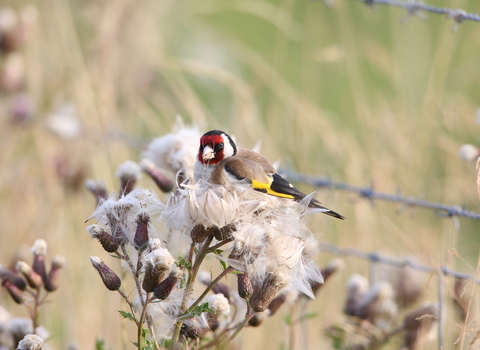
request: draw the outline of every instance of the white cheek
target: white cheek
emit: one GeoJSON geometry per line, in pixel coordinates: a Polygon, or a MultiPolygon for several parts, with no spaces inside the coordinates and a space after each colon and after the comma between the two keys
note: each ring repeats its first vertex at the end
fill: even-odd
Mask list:
{"type": "Polygon", "coordinates": [[[224,142],[224,158],[230,157],[234,155],[234,149],[231,144],[229,140],[226,136],[223,136],[224,142]]]}

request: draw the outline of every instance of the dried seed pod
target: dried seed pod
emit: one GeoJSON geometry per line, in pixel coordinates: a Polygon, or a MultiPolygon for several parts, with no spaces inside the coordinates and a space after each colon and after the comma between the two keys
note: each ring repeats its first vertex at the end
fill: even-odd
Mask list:
{"type": "Polygon", "coordinates": [[[250,300],[250,304],[255,312],[261,312],[266,310],[271,302],[276,296],[289,282],[289,278],[287,274],[281,270],[277,270],[268,274],[264,280],[261,287],[255,290],[250,300]]]}
{"type": "Polygon", "coordinates": [[[145,271],[144,279],[142,285],[143,289],[147,292],[153,292],[159,283],[162,282],[174,264],[174,260],[168,250],[163,248],[159,248],[146,255],[144,259],[145,261],[144,267],[145,271]]]}
{"type": "Polygon", "coordinates": [[[31,249],[34,255],[34,260],[32,266],[33,271],[40,275],[43,281],[45,282],[47,278],[46,266],[45,263],[45,257],[47,253],[47,244],[45,240],[41,239],[37,239],[31,249]]]}
{"type": "Polygon", "coordinates": [[[206,227],[202,225],[198,225],[194,226],[190,233],[191,238],[194,243],[200,243],[204,242],[207,237],[213,234],[217,229],[213,227],[206,227]]]}
{"type": "Polygon", "coordinates": [[[87,227],[87,231],[92,238],[96,238],[101,244],[105,251],[112,253],[117,251],[120,245],[120,240],[117,238],[111,235],[107,232],[101,226],[97,225],[91,225],[87,227]]]}
{"type": "Polygon", "coordinates": [[[191,339],[203,339],[210,329],[209,328],[205,323],[203,320],[199,320],[199,318],[190,318],[185,321],[182,326],[181,331],[182,334],[191,339]]]}
{"type": "Polygon", "coordinates": [[[47,280],[45,284],[45,289],[50,292],[54,291],[58,288],[59,282],[60,270],[64,267],[65,263],[65,261],[64,257],[56,255],[52,260],[51,267],[51,268],[49,273],[47,277],[47,280]]]}
{"type": "Polygon", "coordinates": [[[161,191],[165,192],[169,192],[173,190],[174,184],[172,180],[170,179],[157,168],[153,162],[148,159],[143,159],[140,164],[142,169],[155,183],[161,191]]]}
{"type": "Polygon", "coordinates": [[[125,195],[131,192],[134,188],[141,175],[141,170],[140,166],[136,163],[132,161],[127,161],[120,165],[118,170],[116,174],[120,181],[120,196],[125,195]]]}
{"type": "Polygon", "coordinates": [[[90,191],[95,197],[97,201],[97,206],[100,202],[100,201],[108,199],[108,192],[104,180],[99,179],[97,180],[88,179],[85,181],[85,185],[86,189],[90,191]]]}
{"type": "Polygon", "coordinates": [[[148,227],[150,220],[150,216],[146,210],[141,210],[137,215],[137,219],[136,221],[137,225],[136,232],[134,238],[134,245],[137,250],[142,250],[146,248],[146,246],[149,241],[149,236],[148,227]]]}
{"type": "Polygon", "coordinates": [[[90,260],[93,266],[98,272],[104,284],[109,290],[114,291],[118,290],[121,285],[121,280],[100,258],[92,256],[90,260]]]}
{"type": "Polygon", "coordinates": [[[31,288],[38,289],[43,286],[44,283],[41,276],[32,269],[27,263],[22,261],[18,261],[16,265],[16,269],[23,274],[23,275],[31,288]]]}
{"type": "Polygon", "coordinates": [[[25,300],[24,297],[24,291],[20,289],[14,284],[9,280],[6,279],[2,281],[2,286],[6,288],[12,298],[17,304],[21,304],[25,300]]]}
{"type": "Polygon", "coordinates": [[[358,316],[357,311],[358,306],[358,302],[362,295],[365,294],[368,289],[368,280],[364,277],[358,274],[353,274],[349,279],[347,283],[347,296],[345,305],[344,310],[345,314],[352,316],[358,316]]]}
{"type": "Polygon", "coordinates": [[[154,296],[159,299],[163,300],[167,299],[171,292],[183,275],[183,273],[181,269],[177,267],[172,271],[170,273],[168,277],[157,285],[154,290],[154,296]]]}
{"type": "Polygon", "coordinates": [[[246,274],[246,272],[242,274],[237,274],[237,280],[238,292],[241,298],[246,299],[250,298],[253,294],[254,290],[250,279],[247,272],[246,274]]]}
{"type": "Polygon", "coordinates": [[[222,241],[228,239],[230,239],[232,236],[232,232],[235,232],[236,228],[236,224],[234,223],[232,223],[214,231],[214,236],[218,241],[222,241]]]}
{"type": "Polygon", "coordinates": [[[25,290],[27,288],[27,284],[25,280],[20,276],[14,272],[8,269],[1,265],[0,266],[0,279],[5,280],[7,280],[13,284],[19,289],[21,290],[25,290]]]}

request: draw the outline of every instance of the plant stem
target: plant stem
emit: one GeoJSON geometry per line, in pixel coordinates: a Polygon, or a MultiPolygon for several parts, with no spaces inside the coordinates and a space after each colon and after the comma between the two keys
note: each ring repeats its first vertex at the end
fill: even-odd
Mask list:
{"type": "Polygon", "coordinates": [[[257,312],[252,312],[251,306],[249,301],[247,299],[247,312],[244,320],[237,328],[233,334],[229,337],[225,343],[228,343],[234,340],[235,338],[245,326],[248,322],[256,313],[257,312]]]}
{"type": "Polygon", "coordinates": [[[188,308],[187,313],[191,311],[194,307],[198,305],[210,291],[215,285],[217,283],[225,276],[229,273],[235,270],[233,267],[229,266],[218,275],[204,291],[190,307],[188,308]]]}
{"type": "Polygon", "coordinates": [[[137,326],[137,344],[138,350],[142,350],[142,345],[143,347],[142,340],[142,336],[143,324],[145,320],[145,318],[147,306],[150,300],[149,301],[149,297],[150,293],[148,293],[147,292],[146,297],[145,305],[143,306],[138,325],[137,326]]]}
{"type": "MultiPolygon", "coordinates": [[[[187,284],[183,298],[181,306],[181,310],[185,312],[188,298],[193,288],[199,268],[205,257],[209,251],[209,246],[213,239],[213,236],[208,236],[202,247],[202,248],[198,255],[196,256],[195,261],[189,273],[187,284]]],[[[184,320],[180,320],[176,322],[174,333],[171,340],[170,349],[174,350],[176,346],[184,320]]],[[[189,261],[193,260],[193,252],[194,244],[191,245],[189,256],[189,261]]]]}
{"type": "MultiPolygon", "coordinates": [[[[133,316],[135,315],[134,307],[132,303],[124,293],[119,289],[116,291],[124,298],[126,302],[129,306],[133,316]]],[[[135,322],[138,328],[139,324],[138,322],[135,318],[135,322]]]]}
{"type": "Polygon", "coordinates": [[[224,245],[233,241],[233,237],[229,238],[228,238],[209,248],[210,253],[211,252],[215,250],[224,245]]]}

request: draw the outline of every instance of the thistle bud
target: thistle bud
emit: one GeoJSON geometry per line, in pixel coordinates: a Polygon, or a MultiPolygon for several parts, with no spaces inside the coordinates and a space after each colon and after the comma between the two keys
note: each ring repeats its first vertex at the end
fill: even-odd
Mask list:
{"type": "Polygon", "coordinates": [[[34,334],[28,334],[18,343],[17,350],[43,350],[44,348],[44,342],[42,338],[34,334]]]}
{"type": "Polygon", "coordinates": [[[159,188],[162,192],[169,192],[173,190],[174,184],[172,180],[171,180],[157,168],[153,162],[148,159],[143,159],[140,164],[140,166],[145,173],[150,176],[150,177],[155,183],[159,188]]]}
{"type": "Polygon", "coordinates": [[[329,262],[327,266],[323,269],[321,273],[323,277],[323,283],[315,282],[317,281],[312,281],[311,285],[314,296],[316,294],[333,274],[340,270],[344,267],[344,261],[338,258],[329,262]]]}
{"type": "Polygon", "coordinates": [[[92,256],[90,260],[93,266],[98,272],[104,284],[109,290],[114,291],[119,289],[121,285],[121,280],[100,258],[92,256]]]}
{"type": "Polygon", "coordinates": [[[209,328],[205,323],[203,320],[199,320],[199,318],[190,318],[185,321],[182,326],[181,331],[182,334],[191,339],[203,339],[210,329],[209,328]]]}
{"type": "Polygon", "coordinates": [[[31,250],[34,255],[34,259],[32,267],[33,271],[40,275],[43,281],[45,282],[47,277],[45,262],[45,258],[47,251],[47,244],[45,240],[41,239],[37,239],[31,249],[31,250]]]}
{"type": "Polygon", "coordinates": [[[246,299],[250,298],[252,296],[253,292],[253,287],[250,279],[247,272],[241,274],[237,274],[237,280],[238,292],[241,298],[246,299]]]}
{"type": "Polygon", "coordinates": [[[0,264],[0,279],[5,280],[7,280],[13,284],[19,289],[21,290],[25,290],[27,286],[27,284],[25,280],[17,274],[11,271],[0,264]]]}
{"type": "Polygon", "coordinates": [[[142,210],[142,211],[138,213],[136,221],[137,225],[136,232],[134,238],[134,245],[137,250],[144,250],[149,240],[148,226],[150,221],[150,216],[146,210],[142,210]]]}
{"type": "Polygon", "coordinates": [[[43,283],[42,277],[31,268],[27,263],[22,261],[18,261],[16,265],[16,269],[23,274],[23,275],[31,288],[38,289],[43,286],[44,281],[43,283]]]}
{"type": "Polygon", "coordinates": [[[120,240],[106,232],[101,226],[97,225],[91,225],[87,227],[87,231],[92,238],[96,238],[101,244],[105,251],[112,253],[118,250],[120,244],[120,240]]]}
{"type": "Polygon", "coordinates": [[[215,311],[215,314],[207,313],[208,324],[211,330],[214,331],[219,328],[219,322],[218,318],[224,315],[228,315],[230,312],[230,305],[227,298],[221,293],[210,296],[208,299],[209,307],[215,311]]]}
{"type": "Polygon", "coordinates": [[[145,273],[143,282],[142,287],[147,292],[153,292],[158,284],[164,279],[166,275],[170,270],[174,262],[173,258],[167,249],[162,248],[158,248],[145,256],[145,273]]]}
{"type": "Polygon", "coordinates": [[[87,179],[84,184],[87,190],[89,190],[95,197],[97,201],[97,205],[99,204],[101,200],[105,200],[108,199],[108,194],[105,182],[103,180],[99,179],[97,180],[87,179]]]}
{"type": "Polygon", "coordinates": [[[249,322],[248,322],[250,326],[256,327],[262,324],[265,319],[270,316],[270,311],[267,309],[266,311],[254,313],[256,314],[251,318],[250,318],[249,322]]]}
{"type": "Polygon", "coordinates": [[[23,303],[24,299],[24,291],[20,289],[14,284],[9,280],[6,279],[2,281],[2,286],[5,287],[14,301],[19,304],[23,303]]]}
{"type": "Polygon", "coordinates": [[[120,181],[120,196],[126,195],[132,191],[140,177],[140,168],[138,164],[132,161],[127,161],[120,165],[116,175],[120,181]]]}
{"type": "Polygon", "coordinates": [[[177,283],[182,277],[183,275],[183,271],[179,268],[178,267],[171,271],[168,277],[157,285],[154,290],[154,296],[159,299],[163,300],[167,299],[170,294],[177,283]]]}
{"type": "Polygon", "coordinates": [[[286,287],[289,281],[289,276],[284,272],[280,270],[276,270],[278,271],[268,273],[263,282],[261,287],[255,290],[250,300],[251,306],[255,312],[261,312],[266,310],[268,306],[278,293],[281,290],[286,287]]]}
{"type": "Polygon", "coordinates": [[[58,288],[59,282],[60,270],[64,267],[65,261],[64,257],[56,255],[52,260],[51,267],[51,268],[49,273],[47,277],[47,281],[45,283],[45,288],[48,292],[52,292],[56,290],[58,288]]]}
{"type": "Polygon", "coordinates": [[[405,347],[408,349],[421,349],[423,344],[429,339],[431,338],[432,332],[435,332],[435,324],[438,320],[440,316],[439,307],[437,303],[426,302],[415,310],[406,315],[404,319],[404,327],[406,331],[405,338],[405,347]]]}
{"type": "Polygon", "coordinates": [[[353,274],[349,279],[347,283],[347,297],[344,310],[345,314],[352,316],[357,316],[357,305],[360,298],[363,294],[365,294],[368,289],[368,280],[364,277],[358,274],[353,274]]]}
{"type": "Polygon", "coordinates": [[[194,226],[190,233],[191,238],[194,243],[200,243],[204,242],[206,238],[210,235],[214,234],[214,231],[218,229],[212,227],[208,227],[208,228],[200,224],[199,224],[195,226],[194,226]]]}
{"type": "Polygon", "coordinates": [[[219,229],[217,229],[213,232],[214,236],[218,241],[222,241],[228,239],[232,237],[232,232],[235,232],[236,228],[236,226],[233,222],[232,224],[226,225],[219,229]]]}

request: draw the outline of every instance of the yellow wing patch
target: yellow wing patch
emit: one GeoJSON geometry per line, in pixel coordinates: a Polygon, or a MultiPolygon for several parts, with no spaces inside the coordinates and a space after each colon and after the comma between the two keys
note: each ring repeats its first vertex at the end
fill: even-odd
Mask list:
{"type": "Polygon", "coordinates": [[[251,182],[253,188],[260,191],[265,192],[270,195],[271,195],[284,198],[294,199],[294,196],[274,191],[270,187],[273,180],[269,177],[269,182],[267,183],[260,182],[252,179],[251,182]]]}

